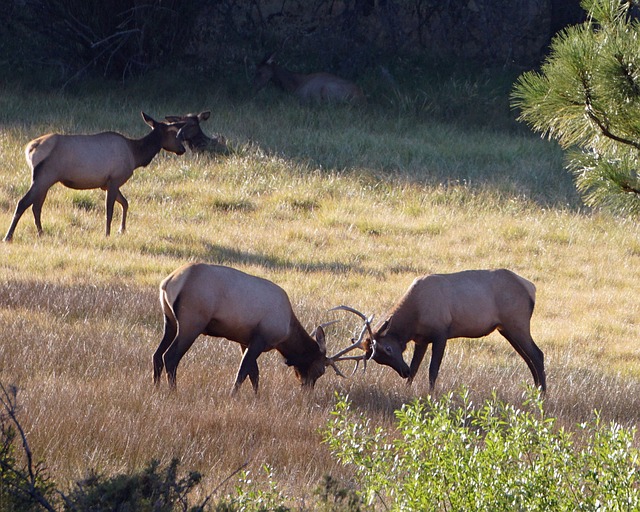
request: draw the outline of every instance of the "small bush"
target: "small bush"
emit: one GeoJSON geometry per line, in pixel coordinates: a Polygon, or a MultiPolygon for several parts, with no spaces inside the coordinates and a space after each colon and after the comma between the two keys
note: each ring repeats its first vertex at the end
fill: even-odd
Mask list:
{"type": "Polygon", "coordinates": [[[45,466],[40,463],[35,463],[24,432],[17,418],[17,389],[14,385],[6,387],[0,383],[0,509],[4,512],[27,512],[45,510],[53,510],[53,504],[55,500],[55,487],[48,477],[45,466]],[[24,452],[24,463],[16,451],[15,447],[19,438],[24,452]]]}
{"type": "Polygon", "coordinates": [[[336,511],[345,512],[361,512],[362,499],[354,489],[344,487],[334,478],[329,475],[326,475],[314,493],[320,498],[321,509],[330,512],[336,511]]]}
{"type": "Polygon", "coordinates": [[[413,402],[396,411],[397,430],[389,431],[373,427],[365,418],[352,412],[347,398],[339,398],[333,412],[334,417],[325,431],[325,440],[342,463],[355,466],[361,490],[368,505],[380,498],[388,510],[542,511],[609,510],[638,510],[640,502],[638,451],[633,445],[634,430],[627,430],[616,424],[603,425],[597,413],[591,423],[580,425],[580,443],[574,440],[574,434],[556,426],[555,419],[545,416],[541,397],[533,391],[522,410],[493,398],[479,407],[472,404],[466,391],[456,396],[449,394],[438,400],[430,398],[413,402]]]}
{"type": "Polygon", "coordinates": [[[251,477],[250,471],[243,471],[240,476],[239,482],[235,490],[235,496],[229,500],[229,511],[256,512],[287,512],[291,510],[283,504],[287,499],[278,488],[273,477],[273,470],[270,466],[265,464],[263,468],[266,474],[267,479],[270,483],[270,487],[265,490],[259,488],[251,477]]]}
{"type": "Polygon", "coordinates": [[[179,461],[175,458],[166,468],[162,468],[157,460],[151,461],[146,468],[139,472],[131,474],[121,474],[108,478],[99,475],[93,474],[86,479],[76,484],[76,488],[69,496],[66,501],[68,511],[90,511],[97,512],[101,511],[138,512],[171,512],[177,510],[202,511],[207,500],[200,504],[193,506],[189,505],[188,495],[201,480],[201,473],[191,472],[182,478],[178,478],[178,471],[179,461]]]}

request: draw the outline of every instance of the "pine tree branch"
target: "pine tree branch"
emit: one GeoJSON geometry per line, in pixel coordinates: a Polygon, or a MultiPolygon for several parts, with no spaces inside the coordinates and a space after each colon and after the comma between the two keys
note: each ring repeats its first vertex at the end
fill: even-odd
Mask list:
{"type": "Polygon", "coordinates": [[[612,132],[609,128],[607,123],[603,122],[596,114],[591,103],[590,99],[587,97],[585,110],[589,118],[597,125],[601,132],[604,136],[613,140],[632,147],[636,149],[640,150],[640,143],[617,135],[612,132]]]}
{"type": "Polygon", "coordinates": [[[625,192],[634,194],[640,197],[640,189],[633,187],[626,182],[620,184],[621,189],[625,192]]]}

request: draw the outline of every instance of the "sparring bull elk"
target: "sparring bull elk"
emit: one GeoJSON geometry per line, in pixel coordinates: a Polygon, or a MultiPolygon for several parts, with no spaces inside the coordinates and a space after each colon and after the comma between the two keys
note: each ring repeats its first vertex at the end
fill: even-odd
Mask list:
{"type": "Polygon", "coordinates": [[[342,309],[358,315],[364,320],[369,337],[363,340],[363,335],[349,350],[358,347],[367,351],[364,355],[352,357],[357,360],[371,358],[380,364],[389,366],[410,383],[415,377],[429,344],[433,345],[429,371],[429,383],[432,390],[436,381],[448,339],[461,337],[470,338],[480,338],[496,330],[506,338],[530,369],[535,385],[545,392],[546,384],[543,353],[533,341],[530,331],[530,320],[535,306],[535,286],[529,281],[506,269],[494,270],[471,270],[449,274],[433,274],[418,278],[413,282],[406,293],[396,304],[383,322],[374,329],[370,326],[371,319],[352,307],[342,306],[333,309],[342,309]],[[411,365],[407,365],[402,355],[409,341],[413,341],[415,345],[411,365]]]}
{"type": "Polygon", "coordinates": [[[323,72],[308,74],[295,73],[282,67],[275,62],[275,53],[265,57],[258,65],[253,80],[253,86],[255,93],[263,88],[267,83],[271,82],[284,91],[294,95],[302,102],[359,102],[364,100],[364,95],[359,86],[350,81],[329,73],[323,72]]]}
{"type": "Polygon", "coordinates": [[[176,138],[179,130],[185,123],[170,123],[158,122],[142,111],[143,120],[152,128],[151,132],[141,139],[131,139],[113,131],[89,135],[72,135],[48,134],[37,138],[28,143],[25,149],[25,157],[32,170],[32,184],[27,192],[18,203],[10,226],[4,240],[11,241],[17,224],[26,209],[31,206],[38,234],[42,235],[41,211],[49,189],[58,182],[69,188],[82,190],[100,188],[106,191],[106,236],[110,235],[114,205],[117,201],[122,207],[121,233],[125,231],[128,203],[120,189],[131,177],[135,168],[147,166],[162,149],[181,155],[185,152],[184,146],[176,138]]]}
{"type": "Polygon", "coordinates": [[[311,336],[307,333],[293,312],[290,301],[285,291],[273,282],[229,267],[199,263],[191,263],[177,269],[160,283],[160,300],[164,318],[164,335],[153,357],[153,380],[158,385],[164,367],[170,387],[176,389],[176,375],[179,362],[200,334],[225,338],[240,344],[243,354],[233,388],[235,393],[248,376],[255,392],[258,392],[259,376],[257,359],[262,353],[275,349],[284,357],[287,365],[292,366],[299,381],[303,386],[313,387],[317,379],[324,374],[327,366],[333,367],[337,374],[342,375],[335,364],[339,357],[326,357],[326,344],[323,326],[317,327],[311,336]]]}

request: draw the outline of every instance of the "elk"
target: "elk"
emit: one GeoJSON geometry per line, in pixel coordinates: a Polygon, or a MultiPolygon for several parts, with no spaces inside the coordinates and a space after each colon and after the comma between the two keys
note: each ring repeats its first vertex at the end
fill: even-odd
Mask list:
{"type": "Polygon", "coordinates": [[[262,353],[275,349],[284,357],[287,365],[292,366],[301,385],[311,388],[319,377],[323,375],[327,366],[333,367],[337,374],[342,376],[334,362],[339,358],[326,356],[326,344],[323,326],[317,327],[312,336],[307,333],[293,312],[288,296],[283,289],[271,281],[244,273],[230,267],[200,263],[191,263],[178,268],[160,283],[160,300],[164,318],[164,335],[153,357],[153,381],[158,386],[164,367],[170,388],[175,389],[178,364],[200,334],[225,338],[240,344],[243,355],[236,377],[232,393],[236,393],[248,375],[255,392],[258,392],[259,374],[257,359],[262,353]]]}
{"type": "Polygon", "coordinates": [[[359,102],[364,100],[364,95],[359,86],[352,82],[329,73],[322,72],[309,74],[294,73],[278,65],[275,61],[275,54],[270,54],[258,64],[253,80],[253,87],[255,92],[259,91],[270,81],[283,90],[294,95],[302,102],[359,102]]]}
{"type": "Polygon", "coordinates": [[[170,123],[158,122],[143,112],[142,118],[153,130],[141,139],[131,139],[113,131],[89,135],[65,135],[53,133],[41,136],[28,143],[25,149],[25,157],[32,170],[32,182],[30,188],[18,203],[10,226],[4,240],[11,241],[17,224],[26,209],[31,206],[38,234],[42,235],[41,214],[42,207],[49,189],[58,182],[72,189],[93,189],[100,188],[106,191],[106,236],[110,235],[114,205],[116,201],[122,206],[122,218],[120,232],[125,232],[128,202],[120,190],[121,186],[128,181],[136,168],[147,166],[162,149],[181,155],[186,152],[184,146],[176,138],[179,130],[185,123],[170,123]]]}
{"type": "Polygon", "coordinates": [[[353,359],[371,358],[379,364],[391,366],[402,378],[412,382],[420,366],[429,344],[433,345],[429,371],[430,389],[434,388],[448,339],[461,337],[470,338],[480,338],[496,330],[507,340],[528,365],[536,385],[544,392],[546,388],[543,352],[538,348],[530,334],[530,321],[535,303],[535,285],[507,269],[493,270],[470,270],[449,274],[432,274],[415,279],[403,297],[398,301],[384,321],[373,330],[370,325],[371,319],[355,309],[345,305],[335,308],[355,313],[364,320],[369,336],[365,341],[359,340],[351,347],[366,349],[366,354],[353,359]],[[413,341],[415,345],[410,367],[405,362],[402,355],[409,341],[413,341]]]}
{"type": "Polygon", "coordinates": [[[166,116],[165,119],[170,122],[177,123],[185,123],[178,133],[177,138],[182,142],[193,152],[198,153],[208,151],[220,154],[229,154],[230,151],[224,136],[218,135],[212,138],[207,136],[202,130],[199,123],[210,118],[210,111],[204,111],[197,114],[192,113],[181,116],[166,116]]]}

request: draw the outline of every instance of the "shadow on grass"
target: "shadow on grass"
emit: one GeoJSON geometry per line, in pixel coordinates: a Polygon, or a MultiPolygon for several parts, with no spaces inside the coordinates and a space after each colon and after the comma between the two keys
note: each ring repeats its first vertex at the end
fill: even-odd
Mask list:
{"type": "Polygon", "coordinates": [[[274,270],[291,270],[305,272],[327,272],[337,274],[364,274],[366,270],[359,265],[337,261],[302,261],[295,259],[295,254],[290,258],[285,258],[260,252],[251,252],[224,245],[215,244],[204,238],[197,240],[177,240],[166,238],[153,243],[144,243],[140,249],[141,253],[157,256],[171,257],[186,261],[201,261],[206,263],[232,266],[240,264],[245,265],[255,265],[274,270]]]}
{"type": "Polygon", "coordinates": [[[262,253],[257,253],[242,251],[237,249],[208,242],[203,242],[203,261],[210,263],[231,265],[240,263],[243,264],[258,265],[269,269],[282,270],[291,270],[311,272],[327,272],[339,274],[353,273],[360,274],[364,273],[364,268],[353,264],[336,261],[325,262],[317,261],[296,261],[262,253]]]}

